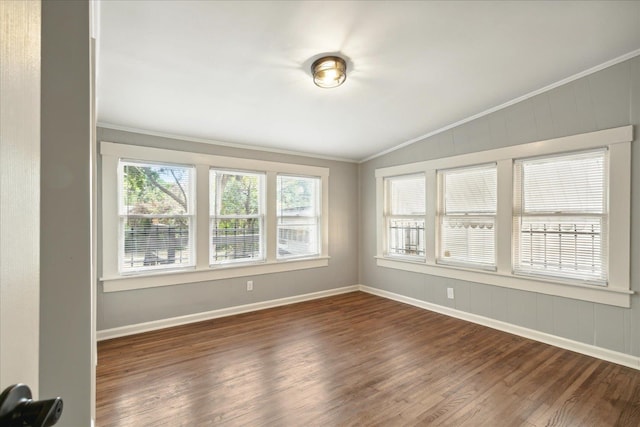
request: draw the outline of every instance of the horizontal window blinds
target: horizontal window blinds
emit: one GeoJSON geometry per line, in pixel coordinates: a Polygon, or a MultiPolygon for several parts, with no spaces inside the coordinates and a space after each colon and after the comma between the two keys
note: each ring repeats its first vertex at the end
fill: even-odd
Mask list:
{"type": "Polygon", "coordinates": [[[419,215],[424,216],[425,212],[425,180],[424,175],[412,175],[410,176],[395,177],[388,179],[389,190],[389,205],[388,209],[390,214],[395,215],[419,215]]]}
{"type": "Polygon", "coordinates": [[[497,172],[495,164],[440,171],[438,173],[441,193],[439,211],[439,245],[438,262],[444,263],[468,265],[472,267],[491,268],[495,266],[495,218],[497,206],[497,172]]]}
{"type": "Polygon", "coordinates": [[[606,238],[608,217],[607,178],[607,150],[600,150],[568,154],[559,156],[517,160],[514,165],[514,242],[514,272],[521,274],[548,275],[585,281],[605,285],[607,280],[606,238]]]}

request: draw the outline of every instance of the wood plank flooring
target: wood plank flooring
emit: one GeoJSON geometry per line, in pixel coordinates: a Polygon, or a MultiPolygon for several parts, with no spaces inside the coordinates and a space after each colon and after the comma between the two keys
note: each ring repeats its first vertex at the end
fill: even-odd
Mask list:
{"type": "Polygon", "coordinates": [[[347,294],[100,342],[97,378],[97,426],[396,426],[640,426],[640,371],[631,369],[361,292],[347,294]]]}

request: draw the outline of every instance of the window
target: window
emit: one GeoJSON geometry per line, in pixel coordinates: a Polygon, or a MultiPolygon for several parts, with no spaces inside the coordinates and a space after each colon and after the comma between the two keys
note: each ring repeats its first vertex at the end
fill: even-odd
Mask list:
{"type": "Polygon", "coordinates": [[[112,143],[102,141],[100,145],[101,194],[100,277],[104,292],[201,282],[324,267],[329,263],[328,240],[329,168],[311,166],[112,143]]]}
{"type": "Polygon", "coordinates": [[[282,259],[316,255],[319,254],[320,230],[320,211],[319,192],[320,178],[293,176],[277,175],[277,228],[278,238],[277,257],[282,259]]]}
{"type": "Polygon", "coordinates": [[[629,308],[632,294],[630,279],[631,189],[631,146],[633,139],[633,126],[625,126],[605,130],[425,161],[376,169],[376,222],[377,226],[376,259],[377,266],[455,279],[629,308]]]}
{"type": "Polygon", "coordinates": [[[387,232],[387,246],[386,250],[388,255],[395,256],[425,257],[425,180],[424,175],[410,175],[406,176],[389,177],[385,181],[386,203],[385,225],[387,232]]]}
{"type": "Polygon", "coordinates": [[[515,273],[550,276],[579,280],[605,285],[607,281],[607,252],[606,248],[608,223],[607,206],[607,150],[599,150],[566,155],[519,160],[515,162],[514,260],[515,273]]]}
{"type": "Polygon", "coordinates": [[[263,206],[264,184],[264,174],[232,171],[210,170],[210,223],[211,235],[210,260],[211,264],[217,264],[264,260],[264,210],[263,206]]]}
{"type": "Polygon", "coordinates": [[[495,229],[497,202],[497,173],[495,164],[482,166],[439,171],[438,178],[440,184],[439,217],[439,246],[437,259],[438,263],[485,268],[495,268],[495,229]]]}
{"type": "Polygon", "coordinates": [[[119,269],[122,274],[153,270],[186,267],[194,265],[192,232],[193,228],[193,191],[192,187],[194,167],[188,166],[121,161],[119,167],[120,183],[119,212],[120,222],[119,269]]]}

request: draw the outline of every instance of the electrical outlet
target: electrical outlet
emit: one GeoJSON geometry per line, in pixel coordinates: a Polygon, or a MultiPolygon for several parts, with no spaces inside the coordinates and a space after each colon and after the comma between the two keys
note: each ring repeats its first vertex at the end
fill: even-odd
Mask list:
{"type": "Polygon", "coordinates": [[[252,291],[253,289],[253,281],[247,281],[247,291],[252,291]]]}
{"type": "Polygon", "coordinates": [[[452,288],[447,288],[447,295],[448,299],[454,299],[454,289],[452,288]]]}

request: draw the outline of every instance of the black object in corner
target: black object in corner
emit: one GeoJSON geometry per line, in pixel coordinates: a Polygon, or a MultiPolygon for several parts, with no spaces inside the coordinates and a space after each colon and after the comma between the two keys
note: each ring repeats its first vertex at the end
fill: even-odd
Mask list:
{"type": "Polygon", "coordinates": [[[54,399],[34,401],[29,387],[23,384],[15,384],[5,389],[0,396],[0,427],[49,427],[55,425],[60,418],[63,407],[63,400],[59,397],[54,399]]]}

